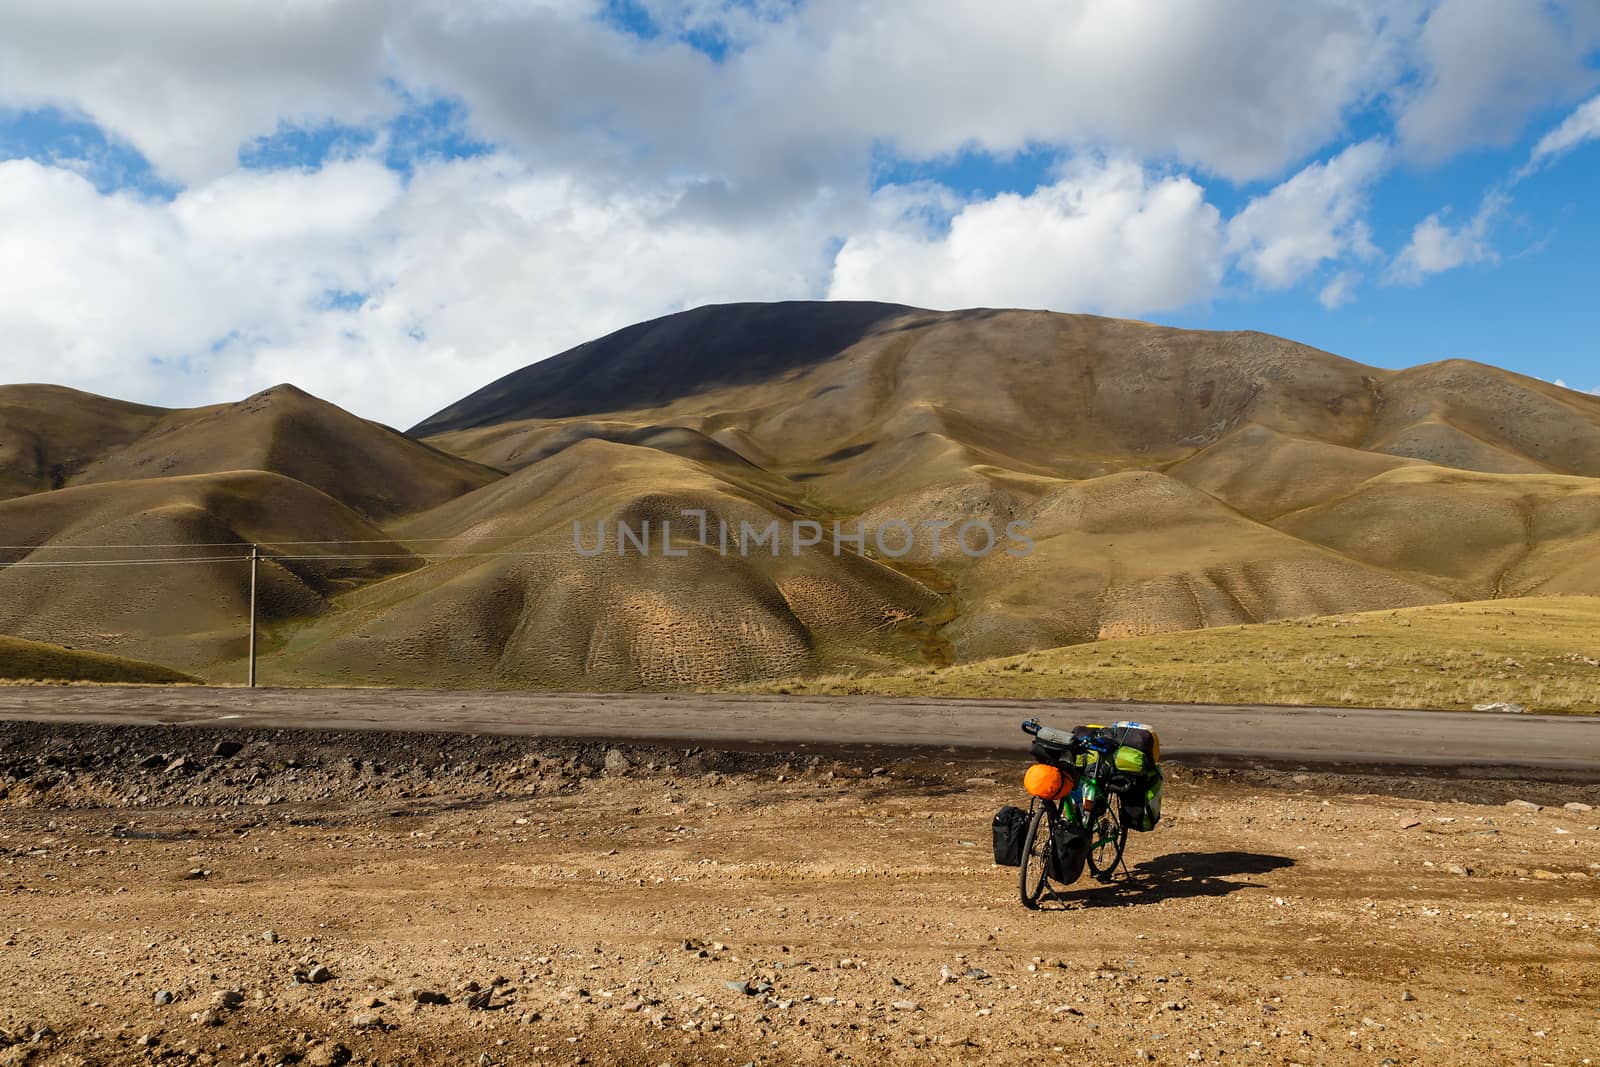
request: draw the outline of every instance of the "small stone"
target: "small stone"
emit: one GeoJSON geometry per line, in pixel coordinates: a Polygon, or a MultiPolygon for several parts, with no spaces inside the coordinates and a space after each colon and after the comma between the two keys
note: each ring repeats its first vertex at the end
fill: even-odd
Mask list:
{"type": "Polygon", "coordinates": [[[939,980],[940,984],[950,984],[958,981],[958,976],[946,965],[940,967],[940,976],[939,980]]]}
{"type": "Polygon", "coordinates": [[[384,1029],[386,1025],[384,1018],[380,1013],[368,1010],[355,1012],[351,1018],[351,1024],[354,1028],[363,1030],[370,1029],[384,1029]]]}
{"type": "Polygon", "coordinates": [[[154,995],[154,1003],[159,1006],[164,1006],[172,1004],[175,998],[172,992],[165,990],[159,990],[154,995]]]}
{"type": "Polygon", "coordinates": [[[916,1001],[910,1000],[896,1000],[891,1005],[892,1009],[896,1011],[911,1012],[917,1012],[921,1010],[919,1005],[916,1001]]]}
{"type": "Polygon", "coordinates": [[[209,870],[198,868],[192,868],[183,875],[183,880],[200,880],[208,877],[211,872],[209,870]]]}
{"type": "Polygon", "coordinates": [[[974,980],[981,981],[991,978],[990,973],[978,967],[968,967],[965,973],[966,977],[974,980]]]}
{"type": "Polygon", "coordinates": [[[335,977],[329,968],[321,964],[313,966],[306,974],[305,981],[315,984],[320,984],[331,980],[335,977]]]}
{"type": "Polygon", "coordinates": [[[225,740],[217,742],[213,747],[212,756],[220,758],[230,758],[238,754],[243,749],[243,743],[236,741],[225,740]]]}
{"type": "Polygon", "coordinates": [[[1525,800],[1517,799],[1506,802],[1505,807],[1517,810],[1532,811],[1538,811],[1542,809],[1541,805],[1525,800]]]}
{"type": "Polygon", "coordinates": [[[1451,864],[1445,869],[1451,874],[1464,877],[1470,876],[1471,870],[1459,864],[1451,864]]]}
{"type": "Polygon", "coordinates": [[[465,1000],[466,1007],[470,1010],[484,1011],[489,1009],[495,991],[490,987],[469,993],[465,1000]]]}
{"type": "Polygon", "coordinates": [[[212,1004],[217,1007],[230,1010],[240,1007],[244,1002],[244,995],[238,990],[216,990],[211,997],[212,1004]]]}
{"type": "Polygon", "coordinates": [[[223,1025],[223,1018],[220,1012],[213,1008],[209,1008],[191,1014],[191,1020],[201,1025],[214,1027],[223,1025]]]}
{"type": "Polygon", "coordinates": [[[738,980],[724,982],[725,987],[730,991],[742,995],[751,995],[754,991],[750,983],[746,980],[738,980]]]}
{"type": "Polygon", "coordinates": [[[971,786],[992,786],[998,784],[996,780],[992,778],[982,777],[974,777],[965,779],[965,784],[971,786]]]}
{"type": "Polygon", "coordinates": [[[1167,1001],[1162,1004],[1163,1010],[1178,1012],[1185,1010],[1186,1005],[1178,1001],[1167,1001]]]}
{"type": "Polygon", "coordinates": [[[1406,1002],[1411,1002],[1417,999],[1413,993],[1408,990],[1404,990],[1401,995],[1401,1001],[1406,1002]]]}
{"type": "Polygon", "coordinates": [[[605,755],[605,770],[607,774],[620,775],[628,772],[632,766],[631,762],[620,749],[612,748],[605,755]]]}
{"type": "Polygon", "coordinates": [[[1532,873],[1532,877],[1537,880],[1562,880],[1563,876],[1559,873],[1544,869],[1535,869],[1532,873]]]}
{"type": "Polygon", "coordinates": [[[416,988],[408,989],[407,997],[415,1003],[421,1005],[447,1005],[450,1001],[449,997],[442,992],[416,988]]]}
{"type": "Polygon", "coordinates": [[[261,938],[265,943],[272,944],[277,944],[280,940],[279,936],[274,930],[268,929],[262,933],[261,938]]]}
{"type": "Polygon", "coordinates": [[[307,1052],[302,1062],[311,1067],[342,1067],[351,1060],[351,1052],[345,1045],[335,1042],[319,1044],[307,1052]]]}
{"type": "Polygon", "coordinates": [[[1404,830],[1414,828],[1421,825],[1421,820],[1415,819],[1408,819],[1402,821],[1399,825],[1400,830],[1404,830]]]}
{"type": "Polygon", "coordinates": [[[292,1049],[285,1045],[277,1044],[270,1044],[260,1048],[255,1055],[256,1061],[271,1067],[278,1067],[283,1064],[290,1063],[299,1058],[292,1049]]]}
{"type": "Polygon", "coordinates": [[[1588,804],[1580,802],[1570,802],[1563,805],[1564,810],[1577,813],[1586,813],[1592,811],[1593,807],[1588,804]]]}

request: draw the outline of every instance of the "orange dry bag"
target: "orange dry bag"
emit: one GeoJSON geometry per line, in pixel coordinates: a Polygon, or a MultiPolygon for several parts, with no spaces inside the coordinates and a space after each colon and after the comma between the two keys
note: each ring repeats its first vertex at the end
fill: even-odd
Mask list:
{"type": "Polygon", "coordinates": [[[1025,774],[1024,785],[1027,792],[1034,796],[1049,800],[1059,800],[1070,792],[1073,784],[1071,778],[1058,767],[1047,764],[1038,763],[1031,766],[1025,774]]]}

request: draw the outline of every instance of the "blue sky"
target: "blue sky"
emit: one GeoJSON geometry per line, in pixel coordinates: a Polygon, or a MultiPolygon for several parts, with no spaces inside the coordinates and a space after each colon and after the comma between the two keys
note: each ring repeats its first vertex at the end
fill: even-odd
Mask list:
{"type": "Polygon", "coordinates": [[[267,0],[221,5],[182,0],[145,12],[104,0],[95,18],[26,0],[0,12],[0,321],[0,380],[49,380],[165,405],[218,401],[288,379],[361,412],[403,425],[504,372],[630,322],[698,304],[736,299],[879,298],[936,307],[1020,306],[1132,316],[1185,327],[1266,330],[1386,368],[1464,356],[1589,390],[1600,390],[1600,333],[1592,308],[1600,274],[1600,8],[1581,0],[1309,0],[1295,7],[1255,0],[1196,0],[1177,12],[1156,0],[1016,0],[981,11],[953,0],[884,2],[870,18],[835,0],[544,0],[524,5],[446,6],[429,1],[313,6],[281,19],[267,0]]]}

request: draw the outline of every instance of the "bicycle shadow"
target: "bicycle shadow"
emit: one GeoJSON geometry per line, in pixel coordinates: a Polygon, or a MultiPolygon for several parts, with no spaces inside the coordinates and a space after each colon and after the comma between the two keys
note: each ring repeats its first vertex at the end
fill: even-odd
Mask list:
{"type": "Polygon", "coordinates": [[[1241,890],[1267,888],[1263,883],[1248,880],[1248,876],[1264,874],[1294,866],[1294,859],[1270,854],[1233,851],[1216,853],[1185,852],[1169,854],[1142,861],[1123,871],[1110,883],[1056,891],[1052,899],[1061,905],[1078,904],[1085,907],[1108,906],[1137,906],[1167,900],[1222,897],[1241,890]]]}

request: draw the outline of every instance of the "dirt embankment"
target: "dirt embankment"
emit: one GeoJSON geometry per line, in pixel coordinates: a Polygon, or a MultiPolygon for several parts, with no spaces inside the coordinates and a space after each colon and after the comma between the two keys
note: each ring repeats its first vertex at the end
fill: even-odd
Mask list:
{"type": "Polygon", "coordinates": [[[1172,767],[1164,824],[1130,842],[1128,876],[1106,887],[1080,883],[1038,914],[1017,905],[1014,872],[990,864],[987,823],[999,804],[1016,801],[1022,759],[975,761],[922,753],[893,761],[453,735],[41,726],[0,725],[0,1051],[0,1062],[226,1064],[1030,1062],[1287,1063],[1578,1063],[1594,1049],[1600,854],[1600,787],[1172,767]]]}

